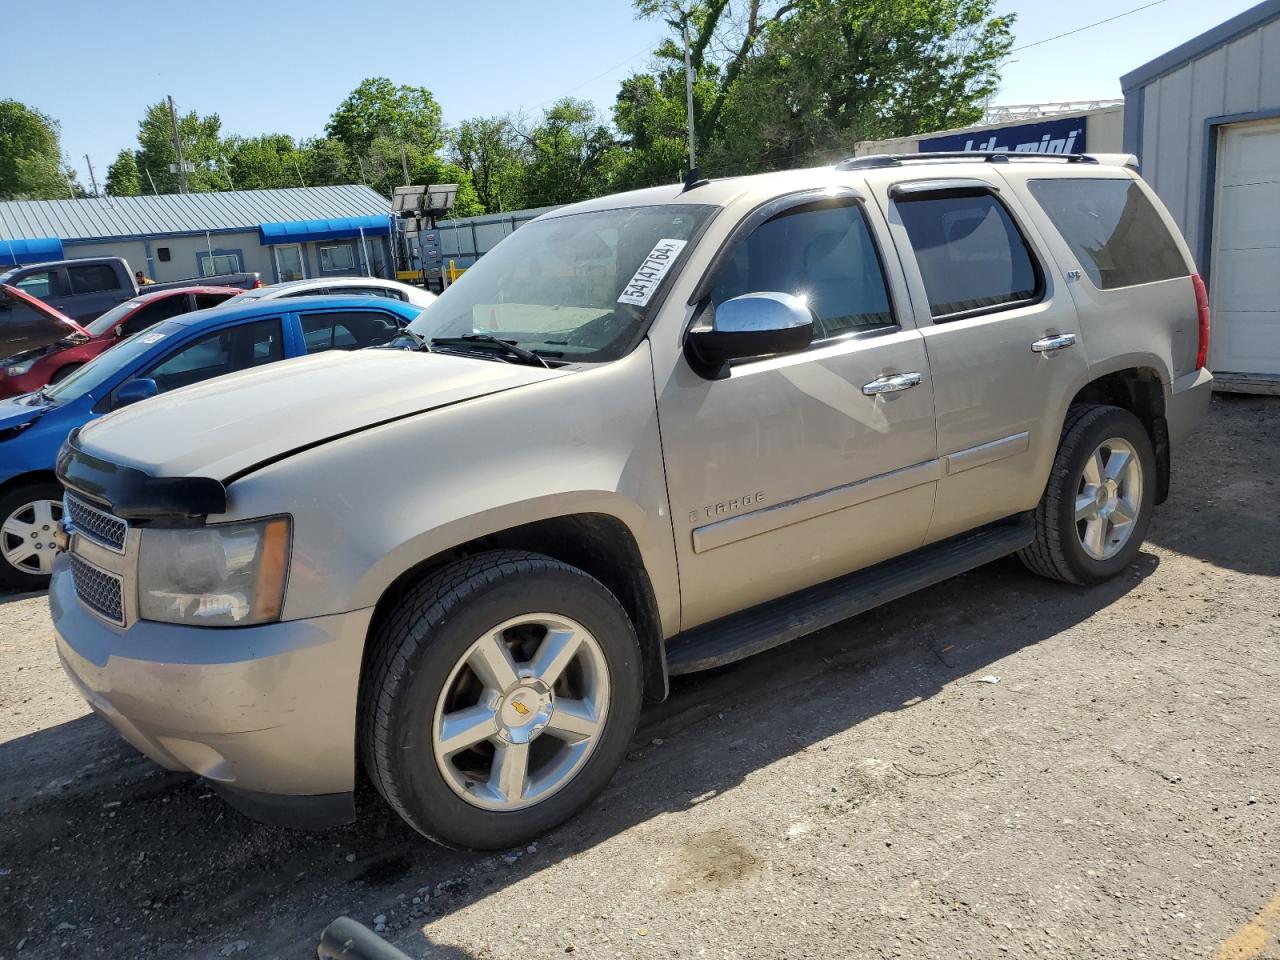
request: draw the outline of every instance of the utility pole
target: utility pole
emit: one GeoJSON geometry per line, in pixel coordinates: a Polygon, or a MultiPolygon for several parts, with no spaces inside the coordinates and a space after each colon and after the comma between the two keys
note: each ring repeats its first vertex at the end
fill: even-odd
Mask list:
{"type": "Polygon", "coordinates": [[[689,13],[682,14],[681,26],[684,48],[684,60],[686,80],[689,167],[691,175],[697,166],[695,141],[696,137],[694,117],[694,96],[693,92],[694,82],[689,39],[687,27],[689,13]]]}
{"type": "Polygon", "coordinates": [[[95,174],[92,165],[89,155],[86,153],[85,158],[95,198],[99,196],[99,192],[95,174]]]}
{"type": "Polygon", "coordinates": [[[67,167],[64,165],[63,170],[64,179],[67,185],[69,196],[72,200],[76,199],[75,193],[72,184],[67,167]]]}
{"type": "Polygon", "coordinates": [[[234,182],[231,176],[227,159],[223,154],[219,156],[222,166],[222,171],[228,181],[231,191],[235,190],[234,182]]]}
{"type": "Polygon", "coordinates": [[[153,195],[158,195],[158,191],[155,184],[149,168],[144,168],[145,171],[153,191],[153,195]]]}
{"type": "Polygon", "coordinates": [[[410,186],[410,180],[409,169],[407,161],[407,156],[405,146],[402,141],[400,145],[400,154],[405,186],[410,186]]]}
{"type": "Polygon", "coordinates": [[[305,189],[306,184],[297,159],[295,155],[294,160],[295,170],[297,173],[301,186],[305,189]]]}
{"type": "Polygon", "coordinates": [[[188,193],[187,169],[184,159],[174,103],[172,96],[168,96],[167,100],[171,121],[176,160],[177,171],[179,176],[180,192],[184,194],[188,193]]]}

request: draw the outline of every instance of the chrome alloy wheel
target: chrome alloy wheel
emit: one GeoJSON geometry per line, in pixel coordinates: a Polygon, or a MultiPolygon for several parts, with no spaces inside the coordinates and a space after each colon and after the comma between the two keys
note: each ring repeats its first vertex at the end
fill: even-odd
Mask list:
{"type": "Polygon", "coordinates": [[[36,500],[19,506],[0,522],[0,555],[13,568],[23,573],[38,576],[47,576],[51,574],[56,551],[55,534],[63,512],[63,503],[59,500],[36,500]]]}
{"type": "Polygon", "coordinates": [[[1081,544],[1087,555],[1096,560],[1112,559],[1125,545],[1133,533],[1142,501],[1143,480],[1141,462],[1134,447],[1127,440],[1112,438],[1103,441],[1087,459],[1078,486],[1075,504],[1076,529],[1081,544]]]}
{"type": "Polygon", "coordinates": [[[437,704],[433,720],[432,739],[436,762],[448,785],[466,801],[485,810],[513,811],[544,801],[568,784],[594,751],[604,731],[609,708],[610,684],[607,662],[598,641],[581,624],[558,614],[532,613],[505,621],[473,643],[450,673],[437,704]]]}

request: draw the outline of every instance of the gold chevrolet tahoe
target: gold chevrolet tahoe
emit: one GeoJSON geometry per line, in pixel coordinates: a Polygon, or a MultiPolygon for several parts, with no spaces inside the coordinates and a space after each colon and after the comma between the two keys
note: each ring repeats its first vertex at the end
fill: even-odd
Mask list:
{"type": "Polygon", "coordinates": [[[528,839],[579,811],[606,783],[624,755],[643,701],[664,698],[669,677],[746,657],[1004,555],[1017,553],[1032,571],[1075,585],[1118,575],[1136,556],[1156,505],[1167,497],[1173,452],[1205,414],[1211,386],[1205,290],[1171,217],[1125,157],[981,154],[860,158],[823,168],[661,187],[579,203],[542,216],[503,241],[423,311],[397,349],[320,354],[229,376],[144,401],[85,426],[59,454],[67,526],[50,593],[62,661],[86,700],[140,750],[166,767],[200,774],[243,810],[311,826],[350,818],[359,766],[392,808],[421,833],[458,846],[498,849],[528,839]]]}

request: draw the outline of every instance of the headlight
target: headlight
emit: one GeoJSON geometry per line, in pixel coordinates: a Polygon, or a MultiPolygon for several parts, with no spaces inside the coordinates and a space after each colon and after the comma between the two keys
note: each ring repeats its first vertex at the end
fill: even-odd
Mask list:
{"type": "Polygon", "coordinates": [[[222,524],[190,529],[143,529],[139,551],[139,614],[142,619],[202,626],[238,626],[274,621],[280,616],[288,570],[290,547],[290,519],[281,517],[255,521],[222,524]]]}
{"type": "Polygon", "coordinates": [[[6,366],[6,374],[14,377],[23,375],[30,371],[39,358],[34,358],[6,366]]]}

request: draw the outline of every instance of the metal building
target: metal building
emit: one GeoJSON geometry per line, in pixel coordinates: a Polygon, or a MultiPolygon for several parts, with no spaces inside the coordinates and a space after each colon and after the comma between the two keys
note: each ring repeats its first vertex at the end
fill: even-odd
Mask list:
{"type": "Polygon", "coordinates": [[[314,277],[353,275],[394,276],[390,239],[392,220],[389,200],[366,185],[356,185],[148,196],[0,202],[0,265],[97,256],[118,256],[159,282],[243,271],[259,272],[265,282],[314,277]]]}
{"type": "Polygon", "coordinates": [[[1280,393],[1280,0],[1267,0],[1120,78],[1126,101],[1124,149],[1139,156],[1142,172],[1179,222],[1209,288],[1213,323],[1210,365],[1220,386],[1246,392],[1280,393]]]}

